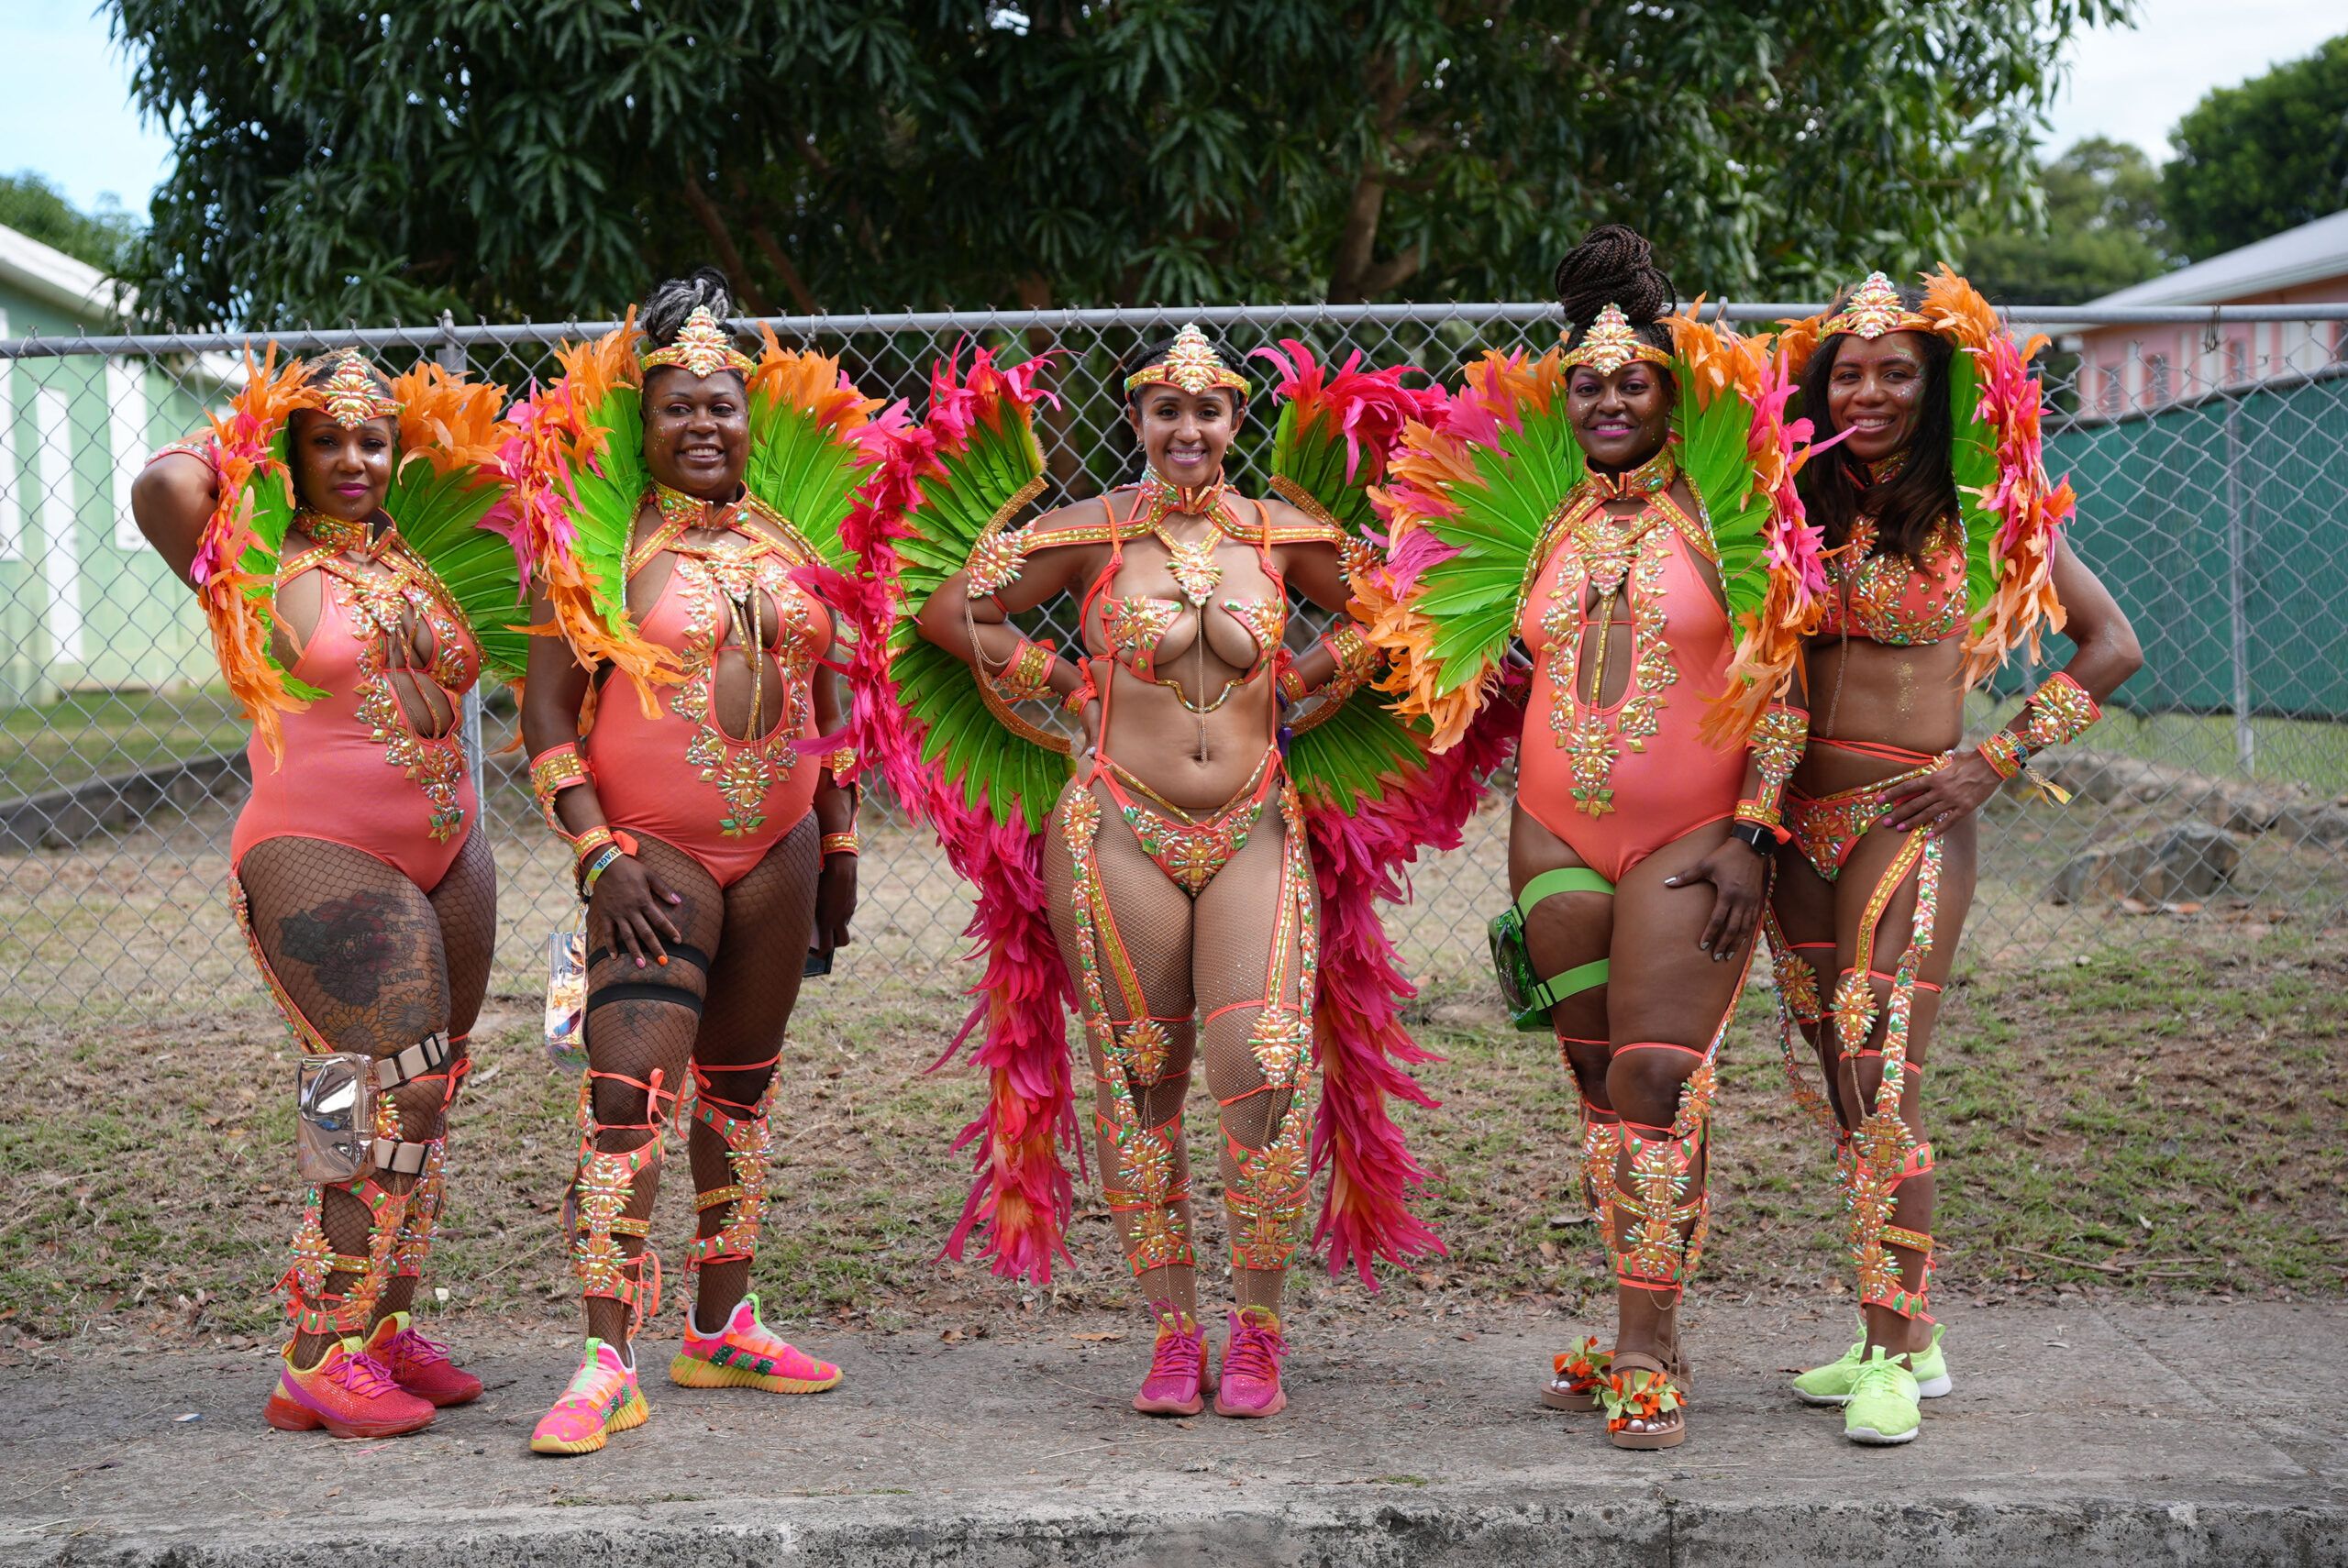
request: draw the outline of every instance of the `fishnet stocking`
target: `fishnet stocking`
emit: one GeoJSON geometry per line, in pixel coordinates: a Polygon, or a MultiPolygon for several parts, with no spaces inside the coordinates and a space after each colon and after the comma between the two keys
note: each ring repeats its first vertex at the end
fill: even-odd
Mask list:
{"type": "MultiPolygon", "coordinates": [[[[450,995],[446,944],[437,910],[423,891],[388,865],[354,848],[319,839],[281,835],[257,843],[241,858],[237,870],[252,931],[272,980],[327,1048],[381,1056],[396,1053],[449,1024],[450,995]]],[[[318,1221],[333,1252],[348,1255],[388,1254],[416,1177],[379,1171],[372,1177],[393,1199],[373,1213],[350,1189],[364,1181],[326,1187],[320,1191],[318,1221]]],[[[444,1123],[446,1086],[437,1081],[415,1081],[394,1092],[391,1104],[399,1138],[421,1143],[437,1135],[444,1123]]],[[[348,1297],[355,1291],[378,1297],[387,1280],[377,1280],[373,1291],[351,1270],[327,1273],[321,1293],[348,1297]]],[[[298,1334],[295,1353],[305,1364],[315,1360],[333,1335],[298,1334]]],[[[477,1012],[487,967],[486,954],[467,954],[482,978],[472,987],[471,1007],[477,1012]]],[[[491,880],[490,901],[493,902],[493,871],[474,841],[465,850],[491,880]]]]}
{"type": "MultiPolygon", "coordinates": [[[[698,1090],[737,1119],[763,1103],[801,985],[814,915],[816,884],[821,867],[819,823],[811,812],[769,851],[757,866],[724,891],[724,941],[714,956],[705,1008],[693,1047],[698,1090]],[[728,1063],[749,1064],[740,1070],[725,1070],[728,1063]]],[[[699,1322],[714,1328],[748,1289],[751,1258],[711,1260],[697,1271],[699,1322]]],[[[697,1193],[709,1193],[737,1182],[724,1138],[711,1126],[696,1121],[689,1135],[689,1154],[697,1193]]],[[[697,1235],[715,1237],[735,1215],[736,1204],[728,1202],[700,1210],[697,1235]]]]}
{"type": "MultiPolygon", "coordinates": [[[[1252,1039],[1263,1016],[1275,943],[1284,947],[1283,985],[1275,998],[1286,1016],[1307,1017],[1303,936],[1318,915],[1307,877],[1304,910],[1292,912],[1283,934],[1281,914],[1290,826],[1269,802],[1245,844],[1194,901],[1146,855],[1102,788],[1097,790],[1102,817],[1093,851],[1110,917],[1140,991],[1138,1010],[1113,977],[1106,931],[1102,933],[1100,964],[1103,999],[1121,1035],[1141,1011],[1159,1021],[1165,1035],[1163,1065],[1147,1083],[1114,1070],[1093,1041],[1097,1149],[1106,1191],[1129,1194],[1148,1186],[1117,1147],[1118,1096],[1127,1097],[1139,1132],[1170,1141],[1171,1176],[1157,1185],[1175,1198],[1162,1208],[1118,1212],[1118,1232],[1131,1259],[1157,1233],[1190,1239],[1189,1156],[1179,1129],[1198,1029],[1203,1027],[1207,1085],[1221,1104],[1221,1168],[1235,1254],[1278,1257],[1279,1266],[1233,1268],[1235,1302],[1277,1309],[1296,1229],[1287,1193],[1302,1190],[1306,1126],[1292,1111],[1302,1067],[1288,1088],[1270,1088],[1252,1039]],[[1272,1189],[1283,1196],[1251,1213],[1235,1198],[1272,1189]],[[1268,1189],[1258,1154],[1279,1166],[1268,1189]],[[1243,1156],[1258,1169],[1242,1172],[1243,1156]]],[[[1060,829],[1079,791],[1072,784],[1047,838],[1045,871],[1055,931],[1081,997],[1086,988],[1075,902],[1077,867],[1060,829]]],[[[1186,1263],[1143,1268],[1135,1282],[1144,1297],[1195,1311],[1195,1269],[1186,1263]]]]}

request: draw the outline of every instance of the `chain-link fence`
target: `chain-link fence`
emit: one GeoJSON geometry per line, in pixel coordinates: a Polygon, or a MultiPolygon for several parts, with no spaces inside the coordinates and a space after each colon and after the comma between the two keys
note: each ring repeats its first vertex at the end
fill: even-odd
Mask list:
{"type": "MultiPolygon", "coordinates": [[[[2143,316],[2118,351],[2099,323],[2044,360],[2050,468],[2081,492],[2074,544],[2121,596],[2150,657],[2099,727],[2054,767],[2078,796],[2066,811],[2001,799],[1988,810],[1970,950],[1988,960],[2025,958],[2165,923],[2330,922],[2348,900],[2348,654],[2339,606],[2348,587],[2347,309],[2327,316],[2272,309],[2222,313],[2254,324],[2247,352],[2211,313],[2167,312],[2173,336],[2207,335],[2208,353],[2153,351],[2143,316]]],[[[243,723],[222,689],[194,602],[144,546],[128,514],[128,485],[150,449],[191,429],[240,381],[241,337],[75,337],[0,340],[0,1020],[158,1019],[256,988],[223,897],[230,827],[249,786],[243,723]]],[[[1059,312],[780,319],[782,340],[835,352],[867,393],[923,403],[931,363],[977,339],[1018,356],[1056,351],[1042,431],[1057,495],[1070,499],[1133,477],[1138,461],[1119,414],[1118,368],[1136,347],[1194,317],[1242,351],[1296,337],[1324,356],[1412,364],[1445,380],[1486,348],[1547,348],[1558,324],[1546,304],[1059,312]]],[[[834,995],[892,976],[954,985],[968,899],[932,843],[880,799],[868,804],[858,946],[843,954],[834,995]]],[[[565,859],[531,805],[511,699],[498,692],[482,705],[484,821],[501,871],[497,989],[526,995],[537,985],[546,934],[573,915],[565,859]]],[[[1505,790],[1455,850],[1417,870],[1415,900],[1389,918],[1415,974],[1447,977],[1481,969],[1481,920],[1505,900],[1505,790]]],[[[553,372],[553,346],[609,324],[459,327],[446,321],[427,328],[277,335],[289,352],[360,346],[395,369],[426,355],[518,391],[553,372]]],[[[1976,732],[2002,721],[2033,673],[2016,669],[1973,702],[1976,732]]],[[[1257,491],[1269,427],[1259,418],[1234,453],[1235,476],[1257,491]]],[[[1762,323],[1813,307],[1759,305],[1731,310],[1732,318],[1762,323]]]]}

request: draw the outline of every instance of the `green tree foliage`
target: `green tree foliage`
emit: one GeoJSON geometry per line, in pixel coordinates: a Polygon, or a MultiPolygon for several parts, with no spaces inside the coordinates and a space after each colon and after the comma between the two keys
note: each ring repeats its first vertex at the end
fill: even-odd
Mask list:
{"type": "Polygon", "coordinates": [[[2156,276],[2167,268],[2166,230],[2159,211],[2161,178],[2141,148],[2096,136],[2082,139],[2043,167],[2041,175],[2044,202],[2041,222],[2029,227],[2000,230],[1974,237],[1966,247],[1963,271],[1994,303],[2020,304],[2077,304],[2156,276]]]}
{"type": "Polygon", "coordinates": [[[102,194],[94,212],[78,210],[54,184],[34,171],[23,170],[13,175],[0,174],[0,224],[107,272],[116,271],[124,249],[140,231],[137,219],[111,194],[102,194]]]}
{"type": "Polygon", "coordinates": [[[2310,53],[2232,88],[2214,89],[2183,117],[2171,139],[2177,155],[2164,170],[2163,209],[2182,254],[2199,260],[2348,208],[2348,33],[2310,53]]]}
{"type": "Polygon", "coordinates": [[[2025,216],[2034,183],[2027,130],[2053,84],[2056,51],[2077,28],[2121,18],[2121,0],[412,0],[398,8],[287,0],[113,0],[144,105],[173,127],[179,158],[134,271],[145,311],[176,324],[611,313],[657,276],[714,258],[752,309],[1540,295],[1557,254],[1593,222],[1624,218],[1654,235],[1683,290],[1801,296],[1871,265],[1905,269],[1955,254],[1962,223],[2025,216]]]}

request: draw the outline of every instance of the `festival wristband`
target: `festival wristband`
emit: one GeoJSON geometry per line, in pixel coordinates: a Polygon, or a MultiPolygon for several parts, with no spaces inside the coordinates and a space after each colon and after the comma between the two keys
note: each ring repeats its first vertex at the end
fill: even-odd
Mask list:
{"type": "Polygon", "coordinates": [[[2010,729],[2000,729],[1979,745],[1977,751],[2000,779],[2010,780],[2019,776],[2024,769],[2031,749],[2021,734],[2010,729]]]}
{"type": "Polygon", "coordinates": [[[843,854],[854,856],[860,855],[860,836],[854,829],[848,831],[823,834],[820,843],[820,853],[825,858],[836,854],[843,854]]]}
{"type": "Polygon", "coordinates": [[[590,901],[595,888],[604,871],[623,856],[623,852],[615,843],[602,846],[591,862],[582,866],[578,876],[579,896],[582,903],[590,901]]]}

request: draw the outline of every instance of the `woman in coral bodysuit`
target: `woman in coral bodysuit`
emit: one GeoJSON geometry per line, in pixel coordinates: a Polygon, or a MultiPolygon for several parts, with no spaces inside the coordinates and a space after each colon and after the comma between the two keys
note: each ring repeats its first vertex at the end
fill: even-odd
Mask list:
{"type": "Polygon", "coordinates": [[[599,473],[642,472],[610,519],[598,519],[585,456],[534,493],[575,508],[565,522],[590,544],[609,525],[609,559],[573,556],[546,542],[533,617],[544,633],[533,649],[522,722],[540,801],[570,847],[588,933],[583,1137],[566,1213],[585,1297],[587,1339],[580,1369],[532,1437],[538,1453],[584,1453],[649,1416],[636,1374],[633,1337],[659,1303],[659,1264],[646,1240],[670,1119],[686,1121],[699,1226],[684,1264],[698,1287],[669,1375],[680,1386],[809,1393],[834,1386],[839,1369],[794,1349],[765,1326],[748,1282],[765,1207],[766,1099],[811,945],[826,955],[845,935],[855,891],[854,800],[838,783],[847,761],[809,744],[843,727],[831,668],[838,626],[806,584],[818,553],[799,526],[745,489],[753,452],[749,360],[717,324],[731,310],[721,275],[706,271],[656,290],[642,313],[647,351],[635,362],[631,327],[582,352],[537,422],[585,410],[591,389],[642,409],[640,431],[575,421],[599,473]]]}
{"type": "Polygon", "coordinates": [[[485,993],[494,933],[495,877],[459,732],[460,704],[482,669],[482,648],[466,613],[385,507],[401,460],[444,438],[451,414],[488,427],[503,393],[460,384],[427,367],[393,385],[354,353],[272,374],[260,370],[211,436],[159,453],[132,487],[133,512],[149,540],[205,600],[227,678],[256,721],[249,754],[254,786],[231,838],[231,897],[260,970],[305,1058],[349,1052],[371,1061],[376,1107],[361,1170],[315,1184],[283,1286],[294,1328],[266,1415],[271,1426],[367,1438],[415,1430],[482,1387],[414,1328],[409,1313],[439,1201],[448,1111],[469,1064],[466,1041],[485,993]],[[275,560],[270,577],[250,576],[255,552],[275,560]],[[403,402],[434,402],[414,412],[403,441],[403,402]]]}
{"type": "Polygon", "coordinates": [[[1818,1054],[1827,1078],[1823,1102],[1803,1091],[1834,1135],[1861,1302],[1862,1336],[1844,1356],[1794,1381],[1800,1398],[1844,1408],[1846,1435],[1862,1444],[1902,1444],[1919,1432],[1919,1402],[1953,1386],[1928,1305],[1934,1176],[1922,1121],[1923,1061],[1974,886],[1977,809],[2039,749],[2075,738],[2143,660],[2124,614],[2060,535],[2069,492],[2049,491],[2039,459],[2037,389],[2026,359],[1970,286],[1944,271],[1927,291],[1899,290],[1877,273],[1825,317],[1793,325],[1785,337],[1818,440],[1841,439],[1800,474],[1807,512],[1828,545],[1829,607],[1807,648],[1804,673],[1812,721],[1807,748],[1787,790],[1772,936],[1789,1051],[1797,1030],[1818,1054]],[[2068,632],[2077,650],[2008,723],[1977,748],[1961,749],[1966,690],[2043,624],[2068,632]]]}

